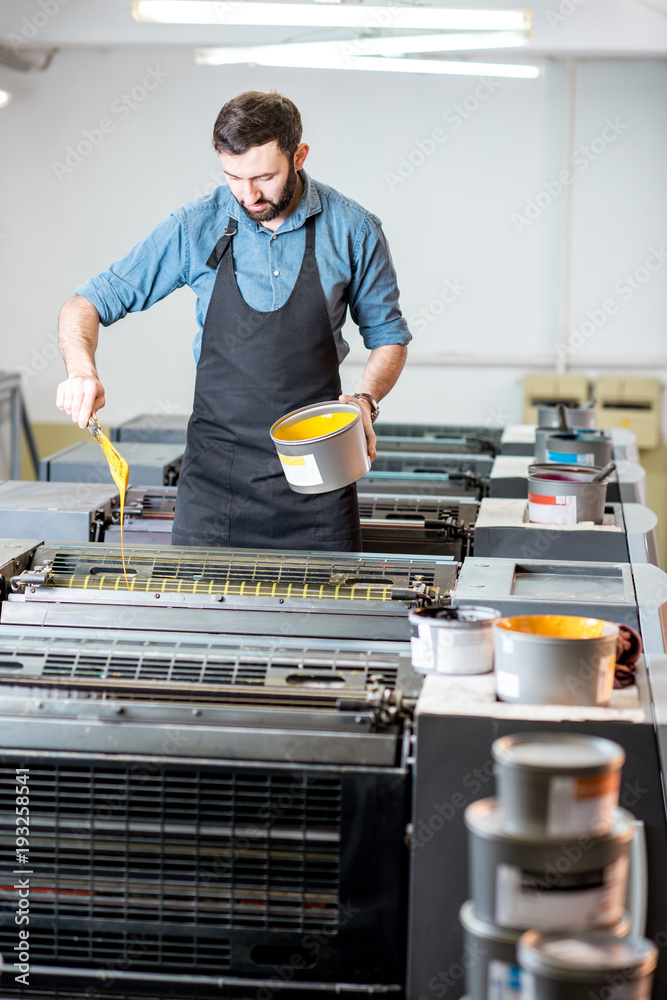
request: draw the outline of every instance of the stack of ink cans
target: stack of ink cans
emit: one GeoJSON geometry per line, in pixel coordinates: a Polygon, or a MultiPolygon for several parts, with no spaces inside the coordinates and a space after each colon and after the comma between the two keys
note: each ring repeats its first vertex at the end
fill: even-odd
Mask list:
{"type": "Polygon", "coordinates": [[[643,938],[627,938],[630,927],[625,911],[631,845],[635,827],[633,815],[618,807],[621,771],[625,758],[623,748],[608,740],[583,734],[542,732],[513,735],[496,740],[492,747],[498,797],[479,800],[468,807],[465,814],[469,845],[471,898],[461,907],[460,918],[469,952],[480,957],[466,969],[467,1000],[588,1000],[591,989],[611,983],[614,976],[623,976],[626,991],[617,995],[627,1000],[649,1000],[657,949],[643,938]]]}

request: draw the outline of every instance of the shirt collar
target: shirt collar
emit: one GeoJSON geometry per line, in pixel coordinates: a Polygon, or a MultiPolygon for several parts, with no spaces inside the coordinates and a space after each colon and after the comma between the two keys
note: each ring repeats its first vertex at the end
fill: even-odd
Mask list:
{"type": "MultiPolygon", "coordinates": [[[[278,229],[277,233],[282,233],[300,228],[310,216],[321,212],[322,208],[320,197],[316,187],[303,168],[299,173],[304,184],[302,196],[295,210],[278,229]]],[[[225,209],[230,216],[238,221],[251,231],[257,233],[271,233],[260,224],[248,218],[241,208],[236,199],[228,188],[225,209]]]]}

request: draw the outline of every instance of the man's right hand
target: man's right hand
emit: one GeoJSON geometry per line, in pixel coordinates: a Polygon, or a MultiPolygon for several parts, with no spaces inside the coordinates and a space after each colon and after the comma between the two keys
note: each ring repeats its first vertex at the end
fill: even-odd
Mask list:
{"type": "Polygon", "coordinates": [[[72,376],[65,381],[60,383],[57,389],[56,405],[69,415],[82,429],[86,428],[89,418],[105,405],[105,392],[103,386],[96,377],[72,376]]]}

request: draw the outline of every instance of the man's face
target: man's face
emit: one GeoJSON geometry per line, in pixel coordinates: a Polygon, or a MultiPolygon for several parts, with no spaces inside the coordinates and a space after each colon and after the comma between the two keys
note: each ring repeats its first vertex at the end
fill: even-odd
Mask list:
{"type": "Polygon", "coordinates": [[[296,190],[297,176],[295,166],[278,148],[276,140],[264,145],[252,147],[243,154],[235,155],[225,152],[219,153],[223,170],[231,191],[248,217],[262,223],[278,218],[289,206],[296,190]]]}

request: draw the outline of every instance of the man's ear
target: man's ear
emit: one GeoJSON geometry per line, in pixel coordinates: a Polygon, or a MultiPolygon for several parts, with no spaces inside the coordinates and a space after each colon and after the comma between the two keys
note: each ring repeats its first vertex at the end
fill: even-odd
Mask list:
{"type": "Polygon", "coordinates": [[[298,171],[303,167],[310,148],[306,143],[301,143],[297,148],[294,155],[294,168],[298,171]]]}

